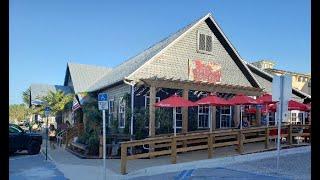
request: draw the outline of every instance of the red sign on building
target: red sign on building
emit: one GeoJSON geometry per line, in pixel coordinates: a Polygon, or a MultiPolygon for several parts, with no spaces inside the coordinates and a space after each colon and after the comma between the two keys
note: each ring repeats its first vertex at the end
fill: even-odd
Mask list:
{"type": "Polygon", "coordinates": [[[190,79],[196,81],[200,81],[212,83],[220,83],[221,81],[221,66],[218,64],[212,62],[208,62],[200,60],[194,60],[193,62],[192,60],[189,66],[189,73],[190,79]]]}

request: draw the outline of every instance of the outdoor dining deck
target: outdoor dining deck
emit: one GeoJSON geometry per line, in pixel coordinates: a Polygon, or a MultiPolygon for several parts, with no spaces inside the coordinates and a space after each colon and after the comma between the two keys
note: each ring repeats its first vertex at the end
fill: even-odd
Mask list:
{"type": "MultiPolygon", "coordinates": [[[[216,154],[217,148],[224,148],[229,149],[223,153],[230,154],[239,154],[250,153],[268,150],[276,148],[275,143],[271,140],[277,138],[277,126],[271,126],[269,127],[264,126],[260,127],[254,127],[242,129],[236,129],[216,130],[212,132],[181,133],[176,136],[171,135],[169,136],[163,136],[133,141],[121,142],[121,174],[127,174],[127,168],[128,160],[133,160],[147,158],[158,158],[162,156],[170,156],[171,163],[183,162],[189,158],[185,159],[184,160],[185,154],[189,154],[195,151],[199,150],[203,153],[200,153],[202,158],[213,158],[216,154]],[[150,148],[149,152],[143,153],[136,153],[128,154],[128,148],[134,148],[148,145],[150,148]],[[207,152],[205,156],[203,152],[207,152]]],[[[306,137],[308,143],[311,141],[310,136],[310,125],[282,125],[281,137],[286,139],[283,143],[282,147],[286,147],[298,144],[300,142],[295,142],[295,137],[306,137]]],[[[190,157],[195,160],[199,160],[199,158],[190,157]]],[[[221,155],[223,152],[218,153],[221,155]]]]}

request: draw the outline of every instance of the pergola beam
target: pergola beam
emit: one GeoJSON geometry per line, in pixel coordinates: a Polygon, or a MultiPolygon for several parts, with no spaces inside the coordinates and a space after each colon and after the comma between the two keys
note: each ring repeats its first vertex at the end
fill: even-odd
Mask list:
{"type": "Polygon", "coordinates": [[[151,78],[147,79],[141,79],[140,85],[144,85],[158,87],[174,89],[185,89],[210,92],[215,92],[228,93],[237,94],[241,93],[250,96],[258,96],[262,95],[263,91],[263,89],[259,88],[250,87],[235,85],[222,84],[218,84],[202,82],[198,82],[183,80],[179,80],[160,78],[151,78]]]}

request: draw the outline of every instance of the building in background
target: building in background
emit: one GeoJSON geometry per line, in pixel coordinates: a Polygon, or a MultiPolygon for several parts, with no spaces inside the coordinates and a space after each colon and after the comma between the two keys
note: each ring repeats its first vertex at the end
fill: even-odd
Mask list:
{"type": "Polygon", "coordinates": [[[308,94],[311,95],[311,74],[309,73],[302,73],[294,72],[283,70],[276,69],[273,67],[277,64],[273,61],[267,60],[261,60],[256,62],[250,63],[253,65],[272,75],[282,75],[287,74],[292,76],[292,87],[303,92],[308,94]]]}

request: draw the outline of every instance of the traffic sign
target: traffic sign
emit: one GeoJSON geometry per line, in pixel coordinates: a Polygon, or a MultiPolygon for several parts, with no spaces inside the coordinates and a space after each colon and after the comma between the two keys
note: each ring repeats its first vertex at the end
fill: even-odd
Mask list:
{"type": "Polygon", "coordinates": [[[104,171],[103,176],[105,180],[106,178],[106,127],[105,114],[105,110],[109,109],[108,108],[108,97],[107,93],[99,93],[98,96],[98,102],[99,110],[102,110],[103,122],[103,167],[104,171]]]}
{"type": "Polygon", "coordinates": [[[99,93],[98,96],[98,101],[107,101],[108,100],[108,96],[107,93],[99,93]]]}
{"type": "Polygon", "coordinates": [[[45,116],[47,116],[47,118],[51,110],[50,107],[46,106],[48,107],[45,107],[45,116]]]}
{"type": "Polygon", "coordinates": [[[107,93],[99,93],[98,96],[98,104],[99,110],[107,110],[108,108],[108,97],[107,93]]]}

